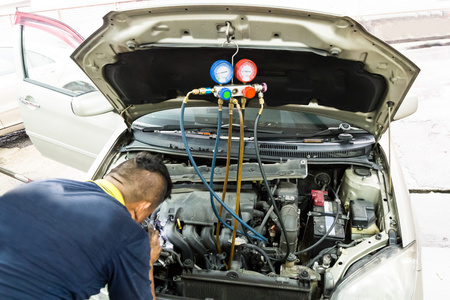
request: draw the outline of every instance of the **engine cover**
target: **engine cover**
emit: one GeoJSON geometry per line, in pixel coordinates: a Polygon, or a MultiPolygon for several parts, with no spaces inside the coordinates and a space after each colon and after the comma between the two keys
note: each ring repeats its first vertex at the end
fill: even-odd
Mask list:
{"type": "MultiPolygon", "coordinates": [[[[173,194],[171,198],[163,202],[160,207],[158,218],[161,224],[162,225],[166,224],[169,219],[174,217],[185,224],[193,225],[212,226],[217,220],[211,206],[210,193],[206,191],[194,191],[186,193],[173,194]]],[[[242,218],[246,221],[252,217],[253,213],[253,207],[257,199],[257,194],[253,192],[241,192],[240,197],[240,207],[242,218]]],[[[226,194],[225,204],[235,211],[236,194],[230,192],[226,194]]],[[[214,199],[215,206],[218,212],[221,205],[214,199]]],[[[225,219],[228,219],[227,212],[221,216],[225,219]]]]}

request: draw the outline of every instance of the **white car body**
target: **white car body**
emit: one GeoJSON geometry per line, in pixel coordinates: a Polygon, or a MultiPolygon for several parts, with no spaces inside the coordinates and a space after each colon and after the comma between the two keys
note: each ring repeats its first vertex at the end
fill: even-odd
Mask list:
{"type": "Polygon", "coordinates": [[[14,67],[13,51],[13,47],[0,47],[0,88],[2,92],[2,96],[0,99],[0,136],[12,132],[19,130],[24,128],[17,100],[17,80],[14,67]]]}

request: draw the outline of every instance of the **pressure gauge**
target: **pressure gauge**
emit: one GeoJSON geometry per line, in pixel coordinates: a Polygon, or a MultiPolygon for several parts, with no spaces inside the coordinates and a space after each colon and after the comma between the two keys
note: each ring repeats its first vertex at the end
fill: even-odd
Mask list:
{"type": "Polygon", "coordinates": [[[236,67],[235,74],[237,79],[242,82],[245,83],[252,81],[256,76],[257,72],[257,68],[255,63],[252,61],[248,59],[241,59],[240,61],[236,63],[236,67]]]}
{"type": "Polygon", "coordinates": [[[234,71],[233,67],[228,61],[224,60],[218,60],[211,66],[210,73],[211,78],[217,83],[220,84],[226,84],[230,82],[233,77],[234,73],[234,71]]]}

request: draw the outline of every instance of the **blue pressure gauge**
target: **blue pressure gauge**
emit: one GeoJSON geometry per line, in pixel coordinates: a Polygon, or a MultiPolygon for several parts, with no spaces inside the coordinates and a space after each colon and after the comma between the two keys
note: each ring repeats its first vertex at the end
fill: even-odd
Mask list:
{"type": "Polygon", "coordinates": [[[218,60],[211,66],[210,73],[211,78],[217,83],[220,84],[226,84],[230,82],[233,77],[234,73],[234,70],[232,64],[225,60],[218,60]]]}

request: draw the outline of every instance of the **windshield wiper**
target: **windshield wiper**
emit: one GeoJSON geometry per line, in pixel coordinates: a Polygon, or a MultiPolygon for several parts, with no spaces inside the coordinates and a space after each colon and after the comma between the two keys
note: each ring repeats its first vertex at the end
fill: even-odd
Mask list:
{"type": "MultiPolygon", "coordinates": [[[[152,125],[146,124],[146,126],[141,128],[142,132],[167,131],[171,131],[180,130],[180,128],[179,124],[175,124],[157,125],[152,125]]],[[[208,129],[208,130],[212,129],[216,129],[216,127],[210,124],[192,124],[190,125],[188,124],[184,126],[185,130],[193,130],[197,129],[199,130],[208,129]]]]}
{"type": "MultiPolygon", "coordinates": [[[[270,139],[274,138],[278,139],[280,138],[284,139],[289,138],[308,138],[320,136],[324,136],[332,134],[347,133],[352,133],[356,131],[362,131],[364,130],[359,128],[353,127],[347,123],[342,123],[337,127],[330,127],[326,129],[312,133],[301,133],[289,134],[285,133],[281,130],[258,129],[258,134],[262,134],[261,137],[263,139],[270,139]]],[[[165,131],[173,131],[180,130],[179,124],[167,124],[163,125],[149,124],[145,124],[145,126],[139,125],[141,124],[136,124],[136,129],[140,129],[144,132],[165,131]]],[[[185,130],[193,130],[208,131],[212,133],[216,131],[217,127],[211,124],[206,124],[197,123],[193,124],[185,124],[185,130]]],[[[222,136],[228,128],[230,124],[225,124],[221,126],[222,130],[222,136]]],[[[244,126],[244,131],[253,133],[254,129],[248,126],[244,126]]],[[[239,130],[239,124],[232,124],[233,130],[239,130]]]]}
{"type": "MultiPolygon", "coordinates": [[[[281,130],[276,130],[262,129],[258,128],[258,133],[275,134],[283,134],[283,131],[281,130]]],[[[244,126],[244,131],[247,132],[253,132],[255,128],[251,128],[247,126],[244,126]]],[[[233,130],[238,130],[240,129],[239,124],[232,124],[233,130]]],[[[223,129],[227,129],[229,128],[229,124],[225,124],[220,127],[223,129]]]]}
{"type": "MultiPolygon", "coordinates": [[[[290,139],[309,138],[321,136],[325,136],[333,134],[336,134],[355,133],[356,131],[361,132],[361,131],[365,132],[364,130],[359,128],[353,127],[346,123],[342,123],[337,127],[330,127],[326,129],[319,131],[311,133],[304,133],[300,132],[294,133],[286,133],[280,136],[262,136],[261,138],[266,140],[269,139],[290,139]]],[[[261,132],[263,131],[259,130],[257,131],[261,132]]]]}
{"type": "Polygon", "coordinates": [[[307,138],[312,137],[321,136],[340,133],[348,133],[356,131],[363,131],[365,130],[356,127],[352,127],[350,124],[346,123],[342,123],[337,127],[330,127],[326,129],[312,133],[307,134],[297,133],[296,136],[297,137],[307,138]]]}

